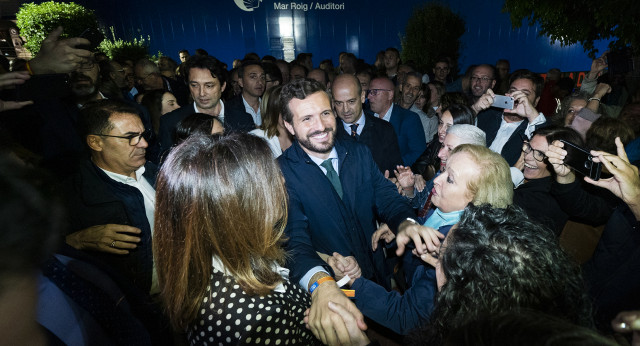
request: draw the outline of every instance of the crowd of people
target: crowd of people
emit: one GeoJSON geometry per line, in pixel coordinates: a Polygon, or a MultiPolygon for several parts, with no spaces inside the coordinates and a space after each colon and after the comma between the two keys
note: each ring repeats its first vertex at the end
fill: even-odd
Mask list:
{"type": "Polygon", "coordinates": [[[60,27],[47,36],[36,58],[15,62],[0,75],[0,187],[3,197],[0,285],[0,307],[3,311],[1,344],[147,345],[322,344],[338,345],[399,344],[522,344],[611,345],[640,342],[640,75],[637,70],[621,75],[608,74],[606,54],[594,60],[580,85],[551,68],[545,76],[525,69],[511,71],[507,60],[470,66],[464,74],[455,76],[456,63],[443,56],[430,71],[418,71],[413,61],[401,61],[397,48],[382,50],[371,64],[349,52],[340,53],[337,67],[328,59],[315,66],[311,53],[300,53],[292,63],[250,52],[229,67],[202,49],[179,52],[180,64],[165,55],[159,61],[119,59],[78,48],[88,42],[82,38],[59,39],[60,27]],[[570,233],[597,239],[590,244],[563,242],[570,233]]]}

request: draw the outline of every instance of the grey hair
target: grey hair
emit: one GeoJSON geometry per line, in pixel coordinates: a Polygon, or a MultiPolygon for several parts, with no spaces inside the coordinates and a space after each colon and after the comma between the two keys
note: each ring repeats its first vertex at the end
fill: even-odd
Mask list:
{"type": "Polygon", "coordinates": [[[461,140],[461,144],[473,144],[482,146],[486,146],[486,135],[484,131],[473,125],[465,124],[457,124],[452,126],[447,130],[447,134],[452,134],[456,136],[461,140]]]}

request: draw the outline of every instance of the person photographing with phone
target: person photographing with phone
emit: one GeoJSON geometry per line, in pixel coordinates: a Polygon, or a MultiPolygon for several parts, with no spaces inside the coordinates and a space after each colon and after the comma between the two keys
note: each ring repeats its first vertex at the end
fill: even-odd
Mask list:
{"type": "Polygon", "coordinates": [[[472,105],[472,109],[477,113],[477,126],[487,134],[487,144],[490,149],[502,155],[511,167],[520,159],[523,137],[530,138],[532,133],[539,127],[543,126],[546,122],[546,117],[535,108],[539,100],[543,85],[542,77],[528,70],[517,70],[510,76],[510,87],[506,95],[513,99],[513,109],[506,108],[504,109],[496,108],[497,104],[494,103],[496,96],[490,88],[472,105]]]}
{"type": "Polygon", "coordinates": [[[609,204],[602,198],[590,194],[583,190],[573,170],[565,164],[567,152],[562,142],[554,141],[545,153],[556,174],[556,184],[552,190],[562,209],[570,215],[589,221],[594,225],[607,223],[592,258],[583,265],[584,277],[597,312],[596,321],[600,327],[606,330],[610,328],[609,322],[621,311],[638,309],[640,305],[640,278],[637,274],[640,270],[640,178],[638,174],[638,168],[630,163],[620,138],[616,136],[617,155],[599,151],[589,151],[595,163],[601,163],[612,176],[606,179],[594,180],[588,177],[583,178],[586,183],[605,189],[617,197],[617,203],[609,204]]]}

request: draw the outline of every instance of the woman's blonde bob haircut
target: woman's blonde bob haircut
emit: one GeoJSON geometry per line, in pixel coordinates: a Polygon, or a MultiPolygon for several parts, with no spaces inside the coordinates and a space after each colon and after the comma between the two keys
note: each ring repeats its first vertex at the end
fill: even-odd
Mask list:
{"type": "Polygon", "coordinates": [[[197,134],[191,136],[171,151],[163,165],[157,181],[154,237],[153,241],[154,257],[161,292],[160,296],[172,325],[178,330],[184,330],[196,317],[211,280],[212,256],[218,257],[229,274],[234,278],[244,291],[251,295],[267,295],[282,279],[273,269],[274,263],[283,264],[286,255],[281,246],[287,218],[287,196],[283,178],[268,146],[263,139],[247,134],[233,134],[221,137],[197,134]]]}
{"type": "Polygon", "coordinates": [[[477,176],[469,181],[467,187],[470,193],[474,196],[471,202],[476,206],[486,204],[499,208],[504,208],[513,203],[513,184],[511,179],[510,168],[508,164],[504,158],[498,154],[483,146],[470,144],[463,144],[456,147],[452,152],[450,157],[459,153],[467,153],[475,163],[479,166],[480,170],[477,176]]]}

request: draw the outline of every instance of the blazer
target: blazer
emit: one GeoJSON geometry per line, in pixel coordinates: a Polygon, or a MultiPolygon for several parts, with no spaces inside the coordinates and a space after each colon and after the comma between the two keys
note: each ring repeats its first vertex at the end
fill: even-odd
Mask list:
{"type": "Polygon", "coordinates": [[[225,104],[224,127],[225,133],[234,132],[244,132],[246,133],[256,128],[256,126],[251,115],[246,112],[244,103],[242,98],[242,94],[241,94],[228,100],[225,104]]]}
{"type": "Polygon", "coordinates": [[[410,167],[423,152],[426,148],[426,141],[422,125],[419,116],[415,113],[404,109],[398,105],[394,105],[391,116],[390,121],[394,128],[396,133],[404,165],[410,167]]]}
{"type": "MultiPolygon", "coordinates": [[[[503,112],[497,109],[490,108],[479,113],[477,117],[477,127],[484,131],[486,134],[486,139],[487,147],[490,147],[496,137],[501,125],[503,112]]],[[[526,118],[516,129],[503,147],[500,153],[510,166],[512,166],[516,163],[520,156],[522,151],[523,139],[525,131],[528,125],[528,120],[526,118]]],[[[535,128],[543,127],[546,123],[538,125],[535,128]]]]}
{"type": "Polygon", "coordinates": [[[297,282],[311,269],[316,266],[322,266],[331,273],[330,267],[318,256],[317,252],[328,254],[337,252],[344,256],[354,256],[362,268],[363,276],[388,285],[382,250],[374,254],[371,250],[371,238],[376,229],[376,217],[380,217],[394,231],[404,219],[414,215],[407,201],[399,195],[395,186],[381,174],[367,146],[352,140],[347,141],[336,138],[335,147],[338,154],[339,177],[342,185],[343,195],[341,199],[324,173],[310,158],[296,140],[278,159],[284,177],[289,197],[289,215],[285,232],[288,239],[285,246],[291,255],[287,265],[291,271],[290,276],[292,281],[297,282]]]}
{"type": "MultiPolygon", "coordinates": [[[[402,165],[403,163],[395,131],[391,124],[370,114],[365,113],[365,124],[360,135],[358,136],[357,141],[366,145],[370,150],[374,160],[382,173],[388,169],[391,174],[397,165],[402,165]]],[[[342,121],[338,121],[338,125],[337,136],[342,139],[354,139],[345,129],[342,121]]]]}
{"type": "MultiPolygon", "coordinates": [[[[144,201],[141,193],[135,188],[112,180],[101,170],[87,159],[79,168],[78,172],[63,182],[61,191],[68,214],[68,228],[66,234],[70,234],[95,225],[112,224],[121,224],[140,228],[142,232],[139,236],[141,240],[136,249],[125,255],[118,255],[95,251],[85,251],[94,259],[126,277],[144,293],[148,294],[151,287],[153,260],[152,254],[151,229],[145,214],[144,201]],[[124,199],[116,196],[126,196],[124,199]]],[[[155,187],[155,179],[157,172],[157,166],[147,161],[144,176],[151,185],[155,187]]]]}

